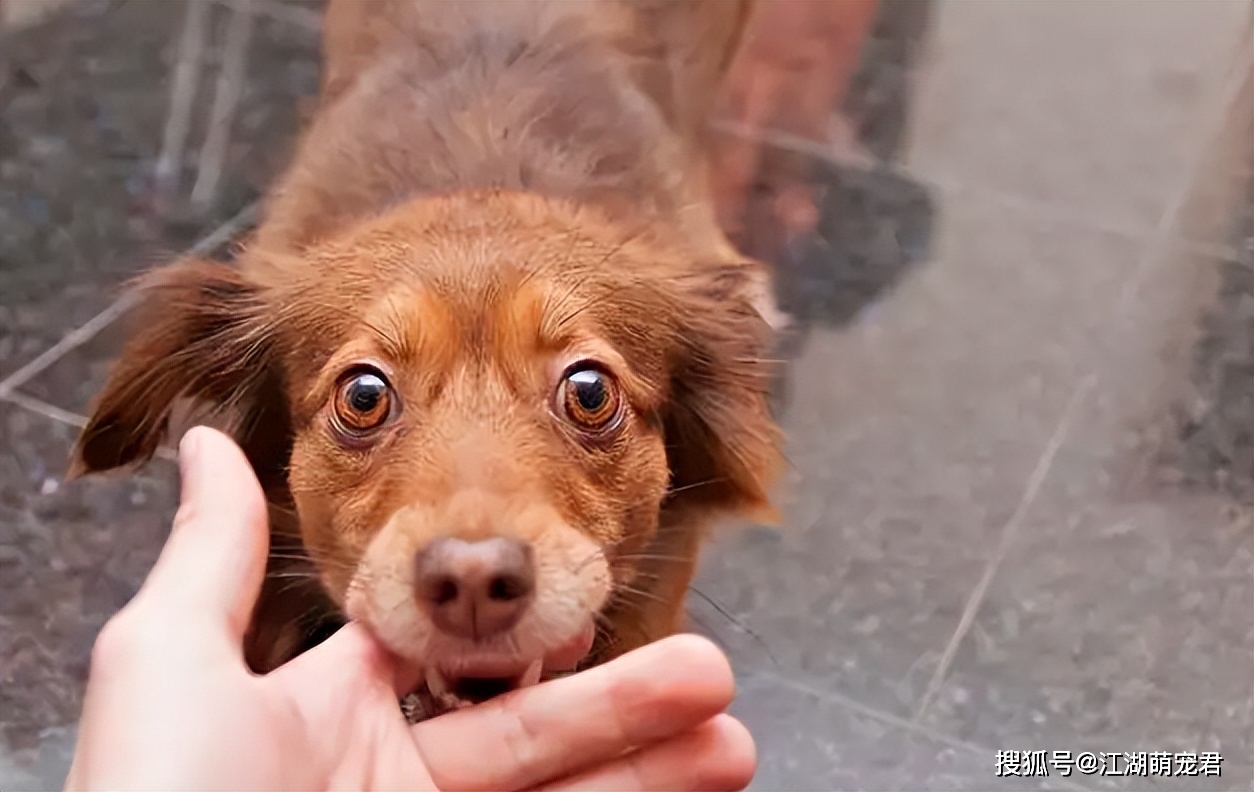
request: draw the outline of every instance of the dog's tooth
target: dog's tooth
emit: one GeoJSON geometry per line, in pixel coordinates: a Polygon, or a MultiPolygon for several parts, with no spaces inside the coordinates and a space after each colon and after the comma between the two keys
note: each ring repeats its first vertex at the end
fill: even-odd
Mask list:
{"type": "Polygon", "coordinates": [[[535,685],[539,682],[543,666],[543,660],[537,660],[530,665],[520,678],[519,686],[523,688],[535,685]]]}
{"type": "Polygon", "coordinates": [[[426,680],[428,688],[432,695],[437,699],[442,699],[447,697],[449,693],[448,685],[442,674],[434,667],[429,667],[426,672],[426,680]]]}

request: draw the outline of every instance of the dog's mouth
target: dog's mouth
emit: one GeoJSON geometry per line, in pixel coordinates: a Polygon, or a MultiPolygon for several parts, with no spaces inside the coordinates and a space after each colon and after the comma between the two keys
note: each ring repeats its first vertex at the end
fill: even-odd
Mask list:
{"type": "Polygon", "coordinates": [[[425,677],[426,692],[440,711],[459,709],[481,703],[503,694],[539,684],[544,671],[544,660],[535,660],[521,670],[501,668],[499,664],[468,663],[455,672],[433,666],[428,668],[425,677]]]}
{"type": "Polygon", "coordinates": [[[590,626],[573,639],[550,651],[543,658],[529,659],[469,652],[458,656],[442,658],[427,665],[423,681],[409,698],[417,700],[409,706],[411,720],[420,720],[483,703],[499,696],[536,685],[543,681],[572,671],[591,649],[594,633],[590,626]]]}

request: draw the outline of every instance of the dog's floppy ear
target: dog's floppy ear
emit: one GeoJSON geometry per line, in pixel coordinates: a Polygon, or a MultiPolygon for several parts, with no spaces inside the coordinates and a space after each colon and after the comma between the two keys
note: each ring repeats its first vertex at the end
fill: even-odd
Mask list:
{"type": "Polygon", "coordinates": [[[768,398],[773,364],[769,359],[772,331],[759,310],[773,303],[762,290],[770,288],[764,271],[751,261],[717,266],[692,278],[683,289],[683,312],[676,329],[681,353],[672,365],[670,406],[663,425],[671,474],[670,507],[695,507],[740,513],[768,523],[777,519],[769,493],[782,467],[782,434],[772,416],[768,398]]]}
{"type": "Polygon", "coordinates": [[[250,423],[240,429],[238,438],[256,467],[260,463],[258,441],[249,434],[281,432],[286,423],[278,399],[262,397],[275,387],[276,372],[270,366],[272,339],[263,316],[259,291],[236,268],[216,262],[190,259],[148,273],[135,284],[140,293],[133,334],[93,405],[89,419],[74,448],[70,476],[97,472],[149,461],[164,438],[175,403],[185,398],[219,408],[236,408],[250,423]]]}

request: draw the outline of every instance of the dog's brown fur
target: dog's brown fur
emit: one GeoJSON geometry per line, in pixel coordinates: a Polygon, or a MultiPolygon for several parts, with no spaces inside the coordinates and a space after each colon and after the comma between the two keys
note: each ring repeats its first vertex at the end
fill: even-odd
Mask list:
{"type": "Polygon", "coordinates": [[[598,641],[585,663],[598,662],[681,628],[683,604],[704,532],[720,513],[769,513],[768,491],[779,465],[779,435],[767,408],[767,280],[758,265],[737,255],[718,229],[709,197],[702,128],[747,16],[747,1],[516,0],[456,2],[332,0],[325,19],[322,105],[237,267],[201,260],[184,261],[145,276],[138,328],[100,396],[75,452],[79,472],[101,471],[147,460],[163,440],[175,406],[189,400],[235,416],[236,434],[272,501],[273,572],[254,617],[247,655],[257,670],[271,669],[308,645],[318,614],[341,613],[365,620],[393,650],[417,660],[448,648],[407,602],[411,554],[436,536],[514,535],[536,546],[541,585],[532,619],[515,630],[513,651],[542,653],[589,618],[599,623],[598,641]],[[562,419],[552,404],[565,365],[587,359],[611,375],[626,405],[621,426],[609,438],[590,437],[562,419]],[[363,362],[386,374],[399,407],[394,418],[363,442],[349,441],[332,418],[337,381],[363,362]],[[306,554],[318,573],[301,579],[306,554]]]}

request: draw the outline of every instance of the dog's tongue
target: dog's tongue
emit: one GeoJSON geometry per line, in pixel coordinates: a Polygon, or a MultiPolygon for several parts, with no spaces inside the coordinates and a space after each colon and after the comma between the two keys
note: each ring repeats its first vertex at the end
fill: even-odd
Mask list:
{"type": "Polygon", "coordinates": [[[572,640],[554,650],[550,651],[545,658],[544,667],[545,671],[566,671],[573,670],[577,665],[591,650],[595,635],[594,625],[590,624],[587,628],[572,640]]]}

